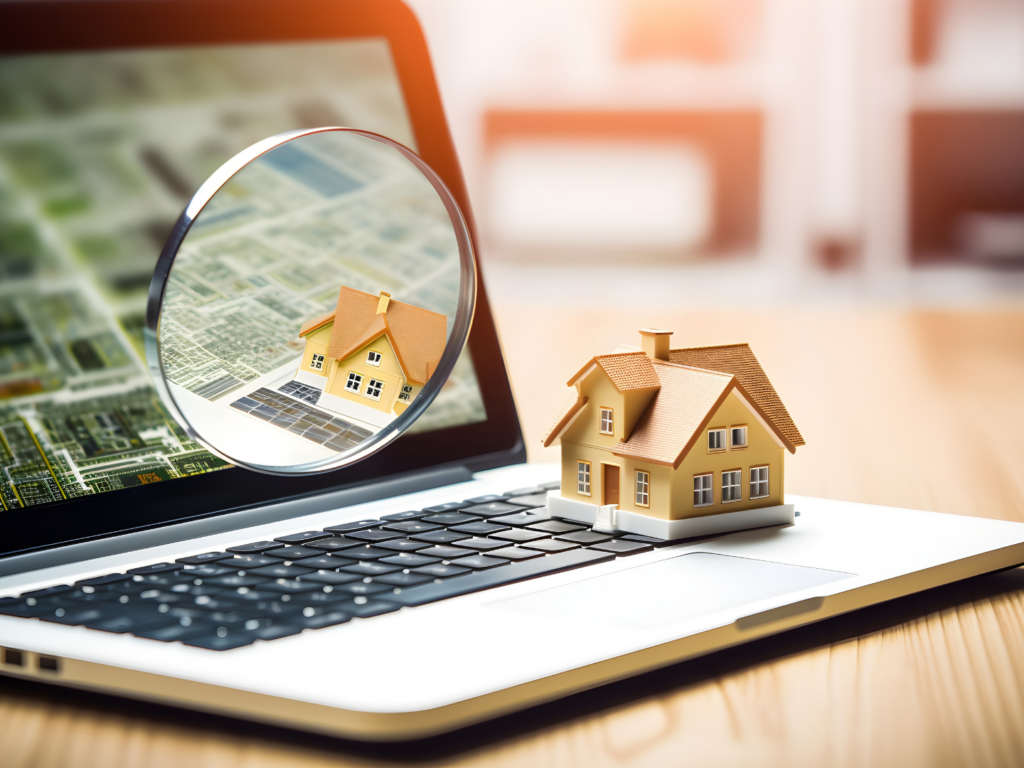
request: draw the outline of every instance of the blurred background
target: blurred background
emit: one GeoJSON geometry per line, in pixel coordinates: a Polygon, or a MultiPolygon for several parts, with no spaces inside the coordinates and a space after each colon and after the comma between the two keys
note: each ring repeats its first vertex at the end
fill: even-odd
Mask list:
{"type": "Polygon", "coordinates": [[[1021,302],[1024,291],[1024,0],[412,0],[426,33],[473,202],[491,291],[533,296],[537,301],[590,303],[671,301],[675,306],[839,301],[985,305],[1021,302]]]}

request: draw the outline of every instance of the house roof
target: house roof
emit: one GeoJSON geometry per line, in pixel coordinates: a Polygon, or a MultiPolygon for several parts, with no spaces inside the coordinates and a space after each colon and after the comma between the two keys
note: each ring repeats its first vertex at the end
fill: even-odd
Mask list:
{"type": "Polygon", "coordinates": [[[595,364],[600,366],[606,373],[613,384],[620,392],[658,388],[660,384],[658,377],[654,370],[650,359],[642,352],[628,352],[615,354],[602,355],[594,357],[569,380],[568,385],[572,386],[595,364]]]}
{"type": "Polygon", "coordinates": [[[377,314],[380,297],[344,286],[340,289],[337,306],[334,312],[312,319],[303,325],[299,335],[303,336],[333,321],[328,353],[331,358],[340,360],[344,359],[383,335],[387,336],[407,379],[416,383],[425,383],[436,368],[446,343],[447,318],[441,314],[393,300],[389,301],[385,313],[377,314]]]}
{"type": "MultiPolygon", "coordinates": [[[[639,355],[645,359],[658,388],[627,440],[616,445],[612,453],[677,467],[703,432],[716,410],[733,390],[743,398],[785,447],[792,451],[804,441],[747,344],[724,347],[672,350],[670,355],[682,358],[690,353],[700,353],[701,366],[671,361],[651,360],[643,353],[603,356],[607,358],[630,358],[629,365],[639,369],[643,365],[632,361],[639,355]],[[733,366],[737,371],[721,370],[713,366],[733,366]],[[779,414],[784,414],[785,422],[779,424],[779,414]],[[789,433],[783,430],[783,424],[789,424],[789,433]],[[751,384],[753,391],[744,383],[744,379],[751,384]]],[[[588,403],[575,390],[544,439],[545,446],[554,442],[588,403]]],[[[596,364],[600,364],[599,358],[593,358],[569,383],[574,384],[596,364]]],[[[633,389],[651,389],[633,385],[633,389]]],[[[686,359],[698,359],[696,354],[686,359]]]]}
{"type": "Polygon", "coordinates": [[[805,441],[751,349],[746,343],[727,345],[669,350],[669,362],[732,374],[756,404],[793,446],[805,446],[805,441]]]}

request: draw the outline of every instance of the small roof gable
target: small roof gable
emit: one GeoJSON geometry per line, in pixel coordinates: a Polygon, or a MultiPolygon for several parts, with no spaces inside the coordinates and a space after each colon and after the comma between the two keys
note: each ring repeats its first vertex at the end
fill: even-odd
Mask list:
{"type": "Polygon", "coordinates": [[[568,385],[572,386],[595,365],[600,366],[620,392],[655,389],[661,386],[648,356],[642,352],[629,352],[623,353],[595,356],[569,380],[568,385]]]}
{"type": "Polygon", "coordinates": [[[617,455],[636,457],[676,467],[700,432],[703,425],[734,387],[734,377],[727,374],[700,370],[654,361],[653,366],[662,386],[631,433],[628,441],[618,444],[613,452],[617,455]]]}
{"type": "Polygon", "coordinates": [[[805,441],[748,344],[738,344],[669,350],[669,362],[732,374],[756,405],[793,447],[805,445],[805,441]]]}
{"type": "Polygon", "coordinates": [[[389,301],[385,312],[377,314],[380,297],[344,286],[341,286],[336,311],[309,321],[301,327],[300,336],[304,336],[329,322],[334,321],[329,346],[329,356],[334,359],[344,359],[381,336],[387,335],[407,379],[416,383],[425,383],[437,366],[446,344],[447,319],[444,315],[393,300],[389,301]]]}

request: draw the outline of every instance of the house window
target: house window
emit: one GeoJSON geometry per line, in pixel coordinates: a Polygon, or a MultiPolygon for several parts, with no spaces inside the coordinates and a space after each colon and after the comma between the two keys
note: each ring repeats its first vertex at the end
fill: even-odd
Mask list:
{"type": "Polygon", "coordinates": [[[741,500],[741,470],[727,471],[722,473],[722,503],[731,502],[741,500]]]}
{"type": "Polygon", "coordinates": [[[725,449],[726,429],[713,429],[708,431],[708,451],[719,451],[725,449]]]}
{"type": "Polygon", "coordinates": [[[402,385],[402,389],[397,398],[402,401],[408,402],[411,400],[413,388],[412,385],[402,385]]]}
{"type": "Polygon", "coordinates": [[[609,435],[613,433],[613,410],[609,408],[600,408],[600,433],[609,435]]]}
{"type": "Polygon", "coordinates": [[[325,355],[321,354],[313,354],[311,360],[310,367],[315,370],[322,370],[325,359],[325,355]]]}
{"type": "Polygon", "coordinates": [[[769,480],[768,478],[769,466],[763,466],[761,467],[752,467],[750,470],[750,491],[749,495],[750,499],[767,497],[769,494],[769,480]]]}
{"type": "Polygon", "coordinates": [[[384,384],[384,382],[372,378],[368,381],[365,393],[364,393],[366,397],[379,401],[384,384]]]}
{"type": "Polygon", "coordinates": [[[344,389],[357,393],[360,392],[363,377],[360,373],[350,372],[344,389]]]}
{"type": "Polygon", "coordinates": [[[590,462],[582,461],[578,461],[578,494],[587,496],[591,496],[591,466],[590,462]]]}
{"type": "Polygon", "coordinates": [[[743,448],[747,447],[747,426],[735,426],[730,429],[730,439],[732,448],[743,448]]]}
{"type": "Polygon", "coordinates": [[[636,506],[650,507],[649,494],[649,473],[644,471],[636,471],[636,506]]]}
{"type": "Polygon", "coordinates": [[[708,506],[713,503],[712,474],[694,476],[694,507],[708,506]]]}
{"type": "Polygon", "coordinates": [[[382,357],[381,353],[373,351],[369,351],[366,362],[369,365],[377,367],[381,364],[382,357]]]}

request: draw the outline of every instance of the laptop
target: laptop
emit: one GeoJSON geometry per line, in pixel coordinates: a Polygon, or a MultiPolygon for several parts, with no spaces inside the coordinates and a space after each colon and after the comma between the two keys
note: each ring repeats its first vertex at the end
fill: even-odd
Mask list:
{"type": "Polygon", "coordinates": [[[430,736],[890,599],[1024,562],[1024,524],[789,496],[796,522],[698,539],[633,541],[633,547],[558,546],[494,567],[496,558],[480,558],[481,568],[452,566],[468,536],[510,546],[495,530],[562,541],[591,527],[546,516],[547,493],[560,487],[558,466],[526,464],[524,443],[482,280],[472,334],[458,370],[458,398],[439,396],[412,432],[356,466],[312,477],[270,477],[231,467],[186,439],[155,398],[140,351],[146,288],[160,247],[183,204],[210,171],[249,143],[288,129],[346,124],[384,134],[413,148],[441,175],[469,217],[470,209],[420,27],[398,0],[109,2],[0,3],[0,547],[0,674],[368,741],[406,740],[430,736]],[[410,553],[429,564],[397,569],[385,562],[410,553]],[[332,565],[334,557],[368,571],[356,580],[332,565]]]}

